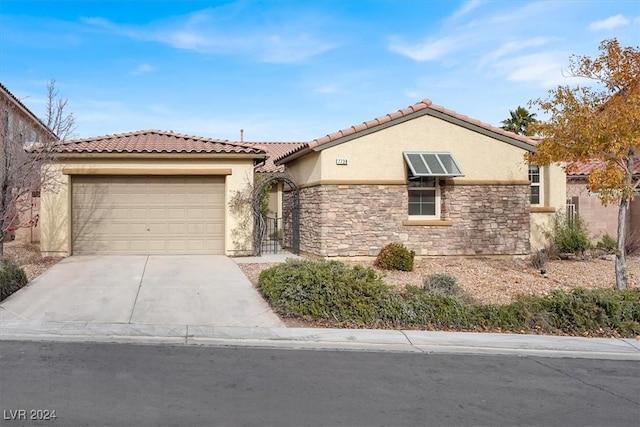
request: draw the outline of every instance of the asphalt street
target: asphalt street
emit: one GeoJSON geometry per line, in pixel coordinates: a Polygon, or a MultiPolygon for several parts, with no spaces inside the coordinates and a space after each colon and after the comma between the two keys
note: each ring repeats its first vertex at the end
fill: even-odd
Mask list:
{"type": "Polygon", "coordinates": [[[640,362],[630,361],[485,355],[415,354],[411,353],[301,350],[94,343],[68,343],[1,341],[0,346],[0,408],[2,425],[53,425],[76,426],[113,425],[202,426],[206,425],[327,426],[421,425],[442,426],[521,425],[544,426],[637,426],[640,418],[640,362]],[[57,418],[47,421],[30,421],[29,417],[39,417],[54,410],[57,418]],[[27,419],[18,419],[23,413],[27,419]]]}

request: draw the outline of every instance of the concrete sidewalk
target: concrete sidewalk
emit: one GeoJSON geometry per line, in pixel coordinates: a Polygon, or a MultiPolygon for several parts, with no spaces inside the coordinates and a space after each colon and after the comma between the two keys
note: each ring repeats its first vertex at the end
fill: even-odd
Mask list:
{"type": "Polygon", "coordinates": [[[480,354],[504,354],[524,356],[560,357],[631,360],[640,360],[640,340],[633,339],[591,338],[511,334],[386,330],[261,327],[241,327],[112,323],[66,322],[55,322],[8,320],[0,323],[0,340],[76,341],[111,342],[151,344],[229,346],[263,347],[293,349],[310,349],[431,353],[480,354]]]}

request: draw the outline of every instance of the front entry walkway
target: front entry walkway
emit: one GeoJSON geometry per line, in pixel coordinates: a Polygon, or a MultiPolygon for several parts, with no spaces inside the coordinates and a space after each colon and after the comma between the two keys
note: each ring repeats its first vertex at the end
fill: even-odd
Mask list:
{"type": "Polygon", "coordinates": [[[37,278],[27,286],[0,303],[0,321],[17,320],[51,322],[72,322],[219,326],[250,326],[271,327],[284,326],[239,268],[235,262],[224,256],[202,255],[161,256],[73,256],[63,260],[37,278]]]}

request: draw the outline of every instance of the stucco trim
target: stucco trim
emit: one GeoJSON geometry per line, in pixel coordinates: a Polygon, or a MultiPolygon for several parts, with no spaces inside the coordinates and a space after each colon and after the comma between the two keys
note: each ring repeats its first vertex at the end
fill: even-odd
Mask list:
{"type": "Polygon", "coordinates": [[[319,186],[324,185],[402,185],[407,186],[407,180],[369,180],[363,179],[361,180],[323,180],[310,182],[306,184],[300,185],[299,188],[306,188],[319,186]]]}
{"type": "Polygon", "coordinates": [[[552,213],[556,212],[556,208],[555,207],[547,206],[540,206],[538,207],[531,207],[530,210],[531,213],[552,213]]]}
{"type": "Polygon", "coordinates": [[[445,220],[403,220],[402,223],[403,226],[452,226],[454,222],[445,220]]]}
{"type": "Polygon", "coordinates": [[[529,186],[530,182],[527,180],[485,180],[463,179],[457,179],[453,180],[446,180],[444,185],[458,185],[462,186],[483,185],[525,185],[529,186]]]}
{"type": "Polygon", "coordinates": [[[219,168],[215,169],[209,168],[200,168],[192,169],[176,167],[152,168],[153,167],[138,168],[120,168],[98,167],[93,168],[73,167],[64,167],[61,172],[65,175],[133,175],[137,176],[144,175],[146,176],[151,175],[163,176],[186,175],[192,176],[197,175],[232,175],[232,168],[219,168]]]}

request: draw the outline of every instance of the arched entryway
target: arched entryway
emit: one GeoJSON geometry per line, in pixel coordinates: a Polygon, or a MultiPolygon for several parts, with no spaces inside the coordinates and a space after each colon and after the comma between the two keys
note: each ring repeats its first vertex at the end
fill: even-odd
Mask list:
{"type": "Polygon", "coordinates": [[[278,251],[287,250],[299,255],[300,247],[300,203],[298,186],[285,174],[271,174],[266,178],[260,180],[254,187],[252,209],[253,209],[254,223],[253,256],[260,256],[267,253],[278,253],[278,251]],[[278,197],[281,197],[282,210],[278,209],[276,216],[270,216],[264,207],[265,193],[275,186],[277,186],[278,197]]]}

